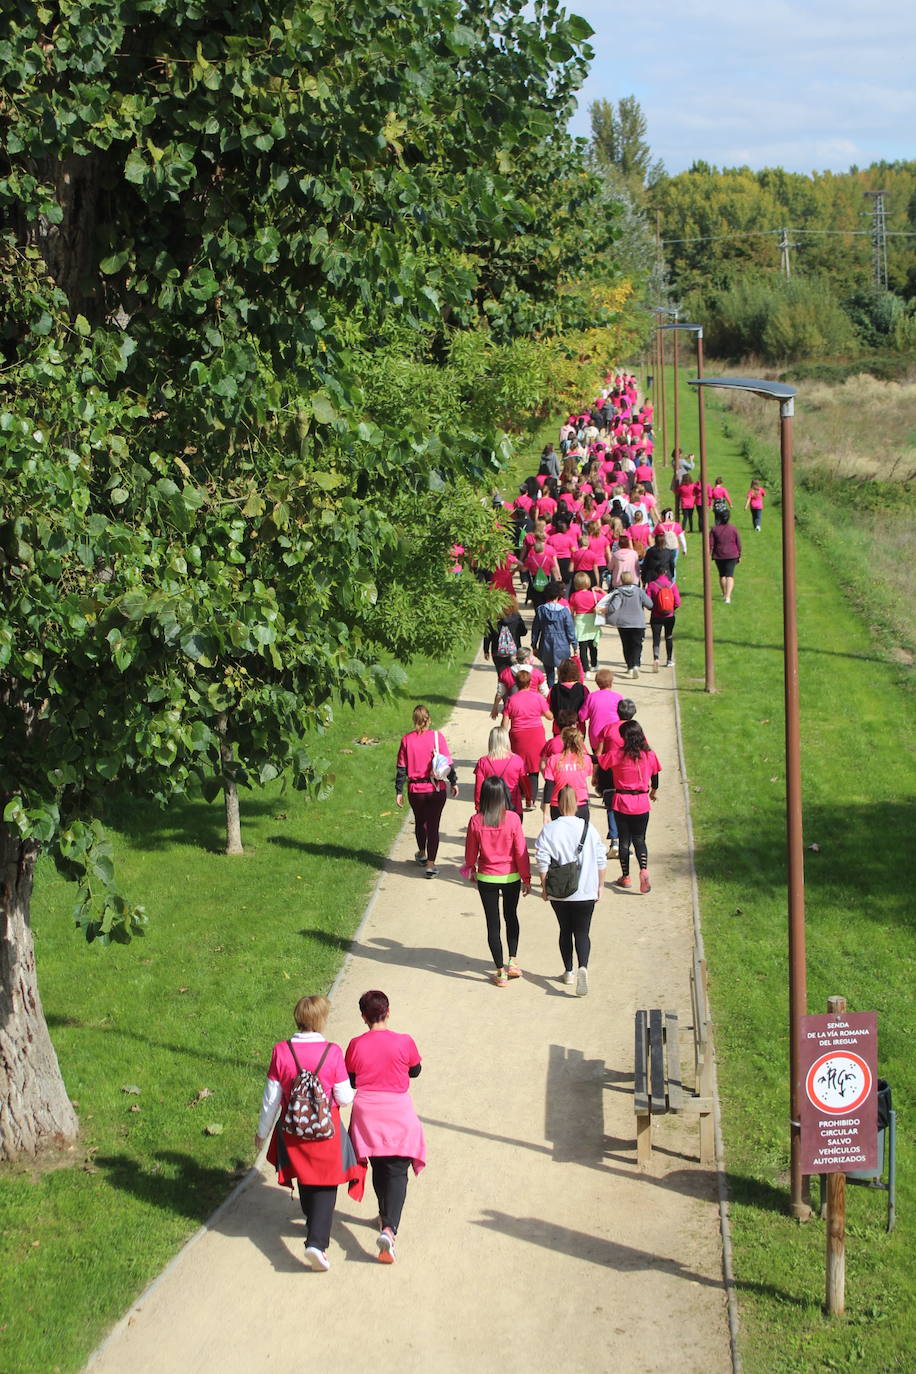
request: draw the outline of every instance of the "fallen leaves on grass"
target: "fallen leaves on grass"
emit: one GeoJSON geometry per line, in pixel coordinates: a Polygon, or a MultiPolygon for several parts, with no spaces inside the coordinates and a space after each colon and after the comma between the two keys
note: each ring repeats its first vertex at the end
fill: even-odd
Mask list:
{"type": "Polygon", "coordinates": [[[214,1122],[210,1122],[204,1129],[204,1134],[208,1136],[217,1136],[223,1133],[224,1127],[222,1123],[214,1122]]]}
{"type": "Polygon", "coordinates": [[[367,746],[379,744],[381,740],[377,737],[370,737],[366,735],[363,735],[353,741],[360,746],[367,746]]]}
{"type": "Polygon", "coordinates": [[[128,1084],[121,1087],[122,1093],[136,1095],[141,1095],[141,1089],[138,1085],[128,1084]]]}
{"type": "Polygon", "coordinates": [[[192,1107],[196,1107],[200,1102],[213,1096],[213,1091],[207,1088],[203,1088],[198,1091],[196,1095],[189,1104],[192,1107]]]}

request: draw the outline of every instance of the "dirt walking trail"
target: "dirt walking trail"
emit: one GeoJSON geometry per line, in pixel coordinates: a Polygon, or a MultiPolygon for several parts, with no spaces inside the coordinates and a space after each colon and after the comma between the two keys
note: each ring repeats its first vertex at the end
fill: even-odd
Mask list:
{"type": "MultiPolygon", "coordinates": [[[[302,1214],[266,1165],[178,1256],[89,1362],[91,1374],[260,1374],[298,1374],[315,1361],[329,1374],[385,1369],[404,1371],[616,1371],[719,1374],[731,1368],[714,1170],[699,1168],[697,1118],[659,1117],[652,1173],[637,1171],[632,1093],[634,1009],[674,1007],[689,1024],[689,970],[694,936],[683,793],[678,767],[671,671],[614,684],[638,702],[638,717],[663,764],[662,785],[648,834],[653,891],[645,896],[607,889],[592,921],[591,993],[582,999],[560,983],[556,922],[550,907],[534,894],[520,903],[522,979],[503,988],[492,986],[483,915],[475,888],[460,878],[464,833],[471,812],[473,763],[485,749],[495,675],[481,660],[472,667],[451,721],[433,720],[445,732],[458,768],[462,797],[445,805],[439,879],[428,881],[413,861],[413,829],[406,826],[397,840],[335,994],[329,1035],[344,1045],[362,1029],[356,1003],[363,990],[381,986],[392,1001],[392,1028],[413,1034],[425,1064],[412,1092],[428,1136],[428,1168],[410,1184],[393,1267],[377,1263],[372,1186],[359,1206],[341,1189],[326,1274],[304,1268],[302,1214]]],[[[616,634],[605,630],[600,661],[620,669],[616,634]]],[[[529,842],[539,829],[540,811],[524,817],[529,842]]],[[[592,817],[604,835],[603,811],[595,804],[592,817]]]]}

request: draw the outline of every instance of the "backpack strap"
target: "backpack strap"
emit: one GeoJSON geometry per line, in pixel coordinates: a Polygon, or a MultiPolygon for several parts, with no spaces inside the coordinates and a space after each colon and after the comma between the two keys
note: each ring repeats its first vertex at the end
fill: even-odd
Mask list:
{"type": "MultiPolygon", "coordinates": [[[[331,1043],[327,1042],[324,1050],[315,1068],[312,1072],[317,1076],[327,1056],[331,1047],[331,1043]]],[[[286,1042],[290,1050],[296,1066],[298,1073],[304,1072],[296,1054],[292,1039],[286,1042]]]]}
{"type": "Polygon", "coordinates": [[[583,828],[582,833],[576,852],[576,860],[580,857],[587,835],[589,824],[590,822],[588,817],[586,817],[583,823],[583,828]]]}

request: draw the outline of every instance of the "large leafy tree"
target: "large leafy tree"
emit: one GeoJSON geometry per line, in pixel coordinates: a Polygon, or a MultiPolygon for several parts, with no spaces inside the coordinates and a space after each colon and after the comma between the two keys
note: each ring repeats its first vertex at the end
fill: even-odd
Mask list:
{"type": "MultiPolygon", "coordinates": [[[[0,955],[0,1156],[9,1157],[73,1135],[76,1125],[41,1014],[28,919],[35,859],[43,845],[81,882],[76,918],[90,938],[129,939],[145,918],[117,892],[99,817],[103,798],[127,789],[159,797],[289,773],[300,786],[314,780],[303,740],[338,700],[355,700],[385,688],[386,655],[444,646],[456,619],[480,620],[489,602],[474,577],[447,578],[449,546],[459,540],[483,563],[498,558],[501,538],[476,493],[501,456],[496,411],[484,415],[472,396],[431,417],[422,402],[398,413],[396,360],[411,336],[428,365],[453,359],[454,330],[488,326],[493,348],[510,348],[518,334],[559,329],[576,296],[558,290],[579,268],[572,227],[552,239],[542,220],[546,195],[556,185],[585,220],[592,183],[561,129],[587,53],[588,27],[547,0],[530,12],[517,0],[419,0],[415,5],[290,3],[268,6],[224,0],[81,0],[36,5],[6,1],[0,38],[0,190],[5,368],[0,376],[0,596],[0,803],[0,877],[4,935],[0,955]]],[[[588,229],[595,252],[611,237],[604,225],[588,229]]]]}

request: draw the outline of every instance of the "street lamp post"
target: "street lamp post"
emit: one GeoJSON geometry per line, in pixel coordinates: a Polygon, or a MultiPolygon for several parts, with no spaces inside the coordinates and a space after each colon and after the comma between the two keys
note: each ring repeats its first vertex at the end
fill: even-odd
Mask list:
{"type": "MultiPolygon", "coordinates": [[[[716,693],[714,650],[712,599],[712,580],[709,544],[709,510],[706,497],[708,485],[708,471],[706,446],[704,393],[701,386],[697,391],[698,401],[698,434],[700,461],[700,530],[702,546],[704,646],[704,685],[707,693],[716,693]]],[[[674,331],[675,341],[679,331],[685,330],[696,334],[698,381],[704,378],[703,327],[693,323],[676,323],[660,327],[660,331],[674,331]]]]}
{"type": "Polygon", "coordinates": [[[781,463],[786,792],[786,834],[787,846],[790,1084],[791,1212],[798,1219],[807,1219],[811,1211],[801,1167],[800,1109],[802,1088],[800,1080],[801,1046],[801,1019],[806,1012],[805,904],[800,751],[800,698],[799,691],[794,496],[792,434],[795,388],[784,384],[745,378],[700,378],[688,381],[701,395],[704,387],[744,390],[779,402],[781,463]]]}

